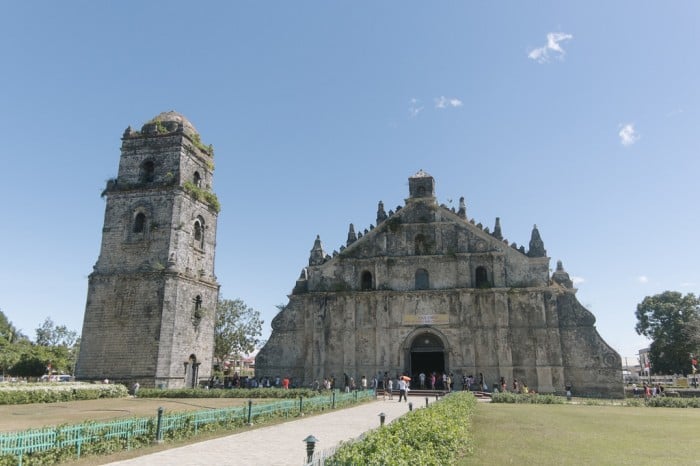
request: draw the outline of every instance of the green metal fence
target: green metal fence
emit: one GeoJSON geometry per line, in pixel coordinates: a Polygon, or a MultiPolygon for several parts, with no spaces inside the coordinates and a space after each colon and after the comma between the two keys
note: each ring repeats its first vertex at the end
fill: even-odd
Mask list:
{"type": "Polygon", "coordinates": [[[46,452],[59,449],[69,449],[78,459],[86,446],[94,447],[102,442],[118,440],[124,449],[130,449],[146,440],[153,441],[169,438],[196,435],[200,429],[214,426],[229,427],[238,426],[274,418],[282,418],[346,406],[374,397],[374,391],[367,390],[345,393],[335,391],[310,398],[291,399],[270,403],[255,404],[249,399],[247,406],[167,414],[151,417],[125,419],[106,422],[93,422],[6,433],[0,433],[0,455],[3,464],[7,464],[7,455],[15,457],[18,465],[22,465],[26,455],[37,452],[46,452]]]}

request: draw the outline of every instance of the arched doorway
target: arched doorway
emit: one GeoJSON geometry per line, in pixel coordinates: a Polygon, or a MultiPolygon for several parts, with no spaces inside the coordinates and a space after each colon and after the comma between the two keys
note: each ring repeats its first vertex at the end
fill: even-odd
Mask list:
{"type": "Polygon", "coordinates": [[[413,377],[411,387],[418,387],[419,381],[418,377],[421,372],[428,376],[434,372],[442,374],[445,370],[445,348],[442,340],[438,335],[428,332],[423,332],[414,337],[410,347],[410,372],[413,377]]]}

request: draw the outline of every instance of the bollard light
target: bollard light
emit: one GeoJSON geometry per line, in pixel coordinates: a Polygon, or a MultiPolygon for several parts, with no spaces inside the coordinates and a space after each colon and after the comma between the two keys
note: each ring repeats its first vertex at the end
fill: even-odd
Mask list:
{"type": "Polygon", "coordinates": [[[380,419],[380,426],[382,426],[384,425],[386,416],[385,413],[381,412],[379,415],[380,419]]]}
{"type": "Polygon", "coordinates": [[[314,437],[313,435],[309,435],[303,440],[306,444],[307,450],[307,463],[308,463],[312,462],[315,445],[319,440],[314,437]]]}
{"type": "Polygon", "coordinates": [[[408,405],[409,411],[412,411],[413,407],[413,406],[412,402],[409,402],[408,405]]]}
{"type": "Polygon", "coordinates": [[[425,397],[425,401],[426,407],[428,407],[429,401],[428,397],[425,397]]]}

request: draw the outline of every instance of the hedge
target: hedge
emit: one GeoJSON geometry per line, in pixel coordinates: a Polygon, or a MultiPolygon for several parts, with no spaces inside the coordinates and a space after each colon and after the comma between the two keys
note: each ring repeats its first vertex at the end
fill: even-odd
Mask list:
{"type": "Polygon", "coordinates": [[[57,383],[15,384],[0,384],[0,405],[43,403],[98,399],[103,398],[120,398],[128,396],[127,388],[120,384],[111,384],[57,383]]]}

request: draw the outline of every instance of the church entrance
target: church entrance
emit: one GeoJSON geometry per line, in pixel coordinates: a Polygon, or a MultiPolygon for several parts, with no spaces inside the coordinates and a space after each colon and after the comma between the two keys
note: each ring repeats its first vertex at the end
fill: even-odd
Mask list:
{"type": "Polygon", "coordinates": [[[445,371],[445,359],[444,346],[440,338],[431,333],[423,333],[416,336],[411,344],[410,353],[411,388],[418,389],[420,386],[419,374],[422,373],[426,374],[426,388],[430,388],[429,375],[435,372],[439,374],[445,371]]]}

